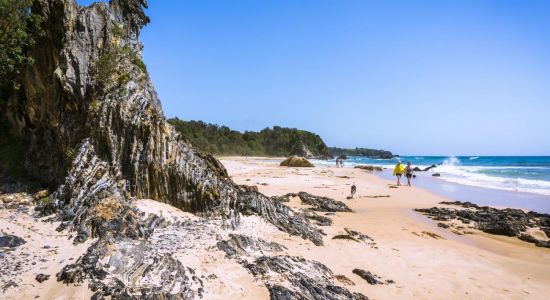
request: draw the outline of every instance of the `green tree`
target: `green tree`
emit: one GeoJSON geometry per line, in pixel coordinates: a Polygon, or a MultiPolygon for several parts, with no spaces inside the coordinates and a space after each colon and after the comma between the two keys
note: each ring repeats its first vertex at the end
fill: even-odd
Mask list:
{"type": "Polygon", "coordinates": [[[27,49],[32,46],[35,42],[36,35],[42,33],[38,30],[40,21],[39,16],[31,14],[31,8],[32,0],[0,0],[0,99],[5,100],[13,90],[20,88],[20,74],[22,69],[25,65],[33,62],[32,58],[26,55],[27,49]]]}

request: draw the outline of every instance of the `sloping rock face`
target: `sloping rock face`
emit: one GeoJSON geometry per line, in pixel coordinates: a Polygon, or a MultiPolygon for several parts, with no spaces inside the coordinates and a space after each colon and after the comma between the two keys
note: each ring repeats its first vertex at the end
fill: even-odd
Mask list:
{"type": "Polygon", "coordinates": [[[26,166],[28,173],[48,184],[55,190],[50,201],[41,208],[43,214],[58,213],[56,217],[64,222],[61,227],[78,231],[76,242],[92,237],[119,236],[137,238],[147,236],[147,230],[139,221],[129,203],[135,198],[148,198],[167,203],[186,211],[205,214],[226,214],[230,211],[246,209],[263,216],[282,230],[322,243],[319,231],[311,226],[303,216],[278,203],[274,204],[264,195],[239,188],[230,180],[224,167],[212,156],[193,148],[165,121],[159,100],[141,58],[142,44],[138,41],[139,32],[149,21],[143,10],[147,3],[143,0],[113,0],[108,3],[96,3],[88,7],[79,7],[74,0],[35,0],[32,10],[44,19],[44,35],[30,53],[36,62],[25,71],[22,92],[10,98],[9,104],[1,117],[9,121],[12,132],[28,137],[30,144],[26,166]]]}

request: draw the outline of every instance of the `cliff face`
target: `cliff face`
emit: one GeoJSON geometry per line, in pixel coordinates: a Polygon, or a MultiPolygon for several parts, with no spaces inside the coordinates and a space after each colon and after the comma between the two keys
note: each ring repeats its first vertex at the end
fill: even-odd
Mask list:
{"type": "Polygon", "coordinates": [[[113,0],[109,3],[96,3],[88,7],[80,7],[72,0],[36,0],[31,10],[43,18],[44,35],[30,53],[36,62],[25,71],[22,92],[11,97],[3,118],[9,120],[12,131],[27,138],[30,144],[25,166],[28,173],[55,188],[51,201],[42,207],[43,213],[58,212],[64,226],[78,231],[77,242],[92,236],[115,235],[138,237],[144,234],[129,205],[132,198],[148,198],[167,203],[184,210],[197,213],[220,213],[236,210],[247,210],[261,215],[281,229],[321,243],[319,230],[311,227],[304,218],[290,215],[288,209],[258,193],[239,188],[228,177],[224,168],[215,158],[188,145],[164,118],[160,103],[141,58],[142,46],[138,40],[140,29],[149,22],[143,11],[147,4],[144,0],[113,0]],[[99,220],[96,213],[106,206],[122,217],[109,220],[99,220]]]}
{"type": "MultiPolygon", "coordinates": [[[[199,248],[205,256],[220,241],[229,237],[226,228],[238,229],[241,215],[258,215],[249,219],[261,226],[267,221],[280,230],[310,241],[318,246],[323,244],[322,231],[308,223],[313,214],[293,211],[276,197],[268,198],[253,188],[234,184],[223,167],[214,157],[190,146],[165,120],[160,103],[141,58],[141,45],[138,40],[139,31],[149,21],[143,12],[146,2],[142,0],[112,0],[109,4],[97,3],[87,7],[80,7],[72,0],[35,0],[32,11],[43,19],[44,34],[29,54],[36,62],[25,70],[21,91],[11,96],[0,112],[0,119],[8,124],[10,134],[28,142],[25,167],[27,173],[49,185],[53,191],[48,201],[37,207],[41,215],[52,215],[51,220],[62,221],[59,230],[67,229],[75,232],[74,243],[80,243],[92,237],[99,238],[75,263],[64,266],[56,278],[66,283],[80,283],[87,280],[94,293],[93,299],[188,299],[202,296],[207,273],[199,277],[175,254],[187,245],[184,252],[194,256],[199,248]],[[193,212],[196,216],[175,216],[170,220],[153,213],[149,214],[138,208],[135,199],[147,198],[166,203],[185,211],[193,212]]],[[[253,267],[253,275],[266,280],[265,284],[274,299],[361,299],[365,297],[335,286],[328,269],[321,264],[287,256],[253,267]],[[261,275],[278,263],[287,267],[278,269],[284,286],[274,285],[261,275]]],[[[239,251],[251,261],[260,261],[248,247],[239,251]]],[[[242,236],[252,245],[263,244],[253,239],[242,236]]],[[[247,234],[261,235],[253,225],[254,232],[243,230],[247,234]]]]}

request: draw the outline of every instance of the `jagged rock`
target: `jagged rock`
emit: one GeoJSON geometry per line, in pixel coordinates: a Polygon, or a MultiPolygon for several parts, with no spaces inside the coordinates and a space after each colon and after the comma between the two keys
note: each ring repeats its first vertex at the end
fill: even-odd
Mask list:
{"type": "Polygon", "coordinates": [[[383,168],[378,166],[368,165],[358,165],[353,168],[356,168],[361,169],[369,171],[383,171],[383,168]]]}
{"type": "MultiPolygon", "coordinates": [[[[347,205],[340,201],[335,200],[327,197],[317,196],[304,192],[300,192],[298,193],[290,193],[285,195],[279,198],[285,199],[289,199],[291,197],[299,197],[302,203],[308,205],[312,206],[311,210],[322,212],[351,212],[351,209],[347,205]]],[[[287,201],[283,200],[281,201],[287,201]]]]}
{"type": "Polygon", "coordinates": [[[371,272],[360,269],[354,269],[352,272],[367,281],[369,284],[374,285],[379,284],[383,284],[383,282],[377,279],[379,278],[379,277],[371,273],[371,272]]]}
{"type": "MultiPolygon", "coordinates": [[[[305,214],[297,213],[279,201],[275,201],[251,188],[238,186],[231,180],[222,164],[211,155],[194,148],[170,125],[166,123],[159,100],[141,58],[142,46],[138,39],[141,28],[150,21],[143,11],[147,4],[145,0],[112,0],[81,7],[73,0],[34,0],[32,9],[43,21],[44,33],[27,52],[35,62],[22,72],[22,89],[8,99],[8,103],[0,113],[0,119],[8,122],[10,132],[29,141],[25,168],[29,176],[40,179],[53,192],[36,209],[43,215],[56,214],[49,220],[62,222],[58,229],[75,231],[75,242],[82,242],[93,237],[98,239],[75,263],[65,266],[55,277],[65,283],[80,283],[87,279],[96,299],[108,298],[121,299],[142,298],[165,299],[194,298],[203,295],[203,283],[193,269],[185,266],[174,257],[175,250],[156,236],[166,221],[159,217],[142,218],[133,203],[135,199],[153,199],[204,217],[232,216],[237,224],[240,213],[259,215],[280,230],[311,241],[317,246],[323,243],[321,231],[310,224],[305,214]],[[171,251],[165,252],[152,247],[156,242],[171,251]]],[[[278,289],[272,284],[266,284],[271,292],[311,299],[360,299],[365,297],[331,284],[331,273],[325,266],[300,259],[266,258],[255,263],[255,271],[270,266],[286,272],[279,274],[289,285],[278,289]],[[300,271],[293,267],[306,267],[300,271]]],[[[342,203],[325,197],[306,197],[316,211],[352,211],[342,203]]],[[[176,245],[185,246],[185,241],[179,240],[176,245]]]]}
{"type": "Polygon", "coordinates": [[[437,167],[437,165],[431,165],[431,166],[424,168],[423,171],[428,171],[432,169],[437,167]]]}
{"type": "Polygon", "coordinates": [[[303,157],[296,156],[292,156],[285,159],[282,163],[281,161],[280,166],[293,167],[314,167],[314,165],[306,159],[303,157]]]}
{"type": "MultiPolygon", "coordinates": [[[[510,208],[502,209],[498,209],[486,206],[479,206],[473,203],[456,201],[454,202],[442,202],[439,204],[459,206],[464,209],[435,207],[415,210],[420,212],[428,216],[432,219],[440,221],[449,221],[455,219],[490,234],[501,235],[513,237],[517,237],[522,240],[532,243],[540,247],[546,247],[547,241],[539,240],[525,233],[528,228],[538,228],[543,229],[542,225],[550,215],[531,212],[526,213],[523,210],[510,208]]],[[[440,223],[439,227],[449,228],[448,224],[440,223]]]]}
{"type": "Polygon", "coordinates": [[[332,219],[328,218],[329,217],[319,215],[313,212],[305,210],[305,216],[309,219],[315,221],[315,224],[319,226],[331,226],[333,222],[332,223],[332,219]]]}
{"type": "Polygon", "coordinates": [[[160,103],[141,58],[142,45],[138,40],[140,29],[150,21],[143,11],[147,4],[145,0],[117,0],[95,3],[87,7],[81,7],[73,0],[36,0],[31,11],[43,18],[44,34],[28,52],[35,62],[26,69],[23,75],[21,91],[10,98],[0,117],[8,122],[10,131],[28,139],[30,145],[27,155],[26,172],[53,188],[48,200],[37,208],[43,215],[57,213],[55,219],[63,222],[59,230],[68,228],[77,232],[75,242],[81,242],[91,237],[112,238],[145,238],[144,229],[131,205],[134,198],[147,198],[167,203],[186,211],[208,214],[224,214],[228,210],[246,210],[263,216],[283,231],[322,243],[317,229],[311,227],[306,219],[261,194],[236,186],[230,179],[221,163],[212,156],[194,148],[165,121],[160,103]],[[112,215],[101,213],[113,209],[112,215]]]}
{"type": "Polygon", "coordinates": [[[353,286],[355,286],[355,283],[350,279],[344,275],[334,275],[334,278],[341,282],[342,283],[346,285],[353,286]]]}
{"type": "Polygon", "coordinates": [[[236,234],[229,234],[230,240],[225,241],[221,241],[217,243],[218,248],[226,253],[230,257],[238,257],[246,255],[250,255],[251,252],[258,253],[260,255],[264,255],[264,252],[279,252],[284,250],[284,246],[273,242],[268,242],[264,240],[258,238],[254,238],[242,235],[236,234]]]}
{"type": "Polygon", "coordinates": [[[307,260],[299,257],[287,256],[276,256],[270,257],[264,256],[259,258],[253,263],[246,266],[251,272],[255,276],[262,278],[266,281],[266,286],[269,290],[271,299],[358,299],[369,299],[361,294],[351,292],[343,287],[337,286],[332,283],[332,271],[322,264],[318,262],[307,260]],[[278,284],[274,283],[287,282],[287,285],[278,284]]]}
{"type": "Polygon", "coordinates": [[[88,249],[85,255],[78,259],[76,263],[64,267],[61,272],[57,274],[57,279],[65,283],[80,283],[86,278],[92,281],[90,287],[94,293],[94,299],[102,299],[107,296],[111,296],[115,298],[133,299],[142,294],[157,299],[177,298],[182,299],[190,299],[201,296],[203,292],[203,281],[196,276],[193,269],[183,266],[181,262],[174,258],[171,254],[152,251],[151,245],[143,242],[127,240],[114,245],[110,245],[100,240],[88,249]]]}
{"type": "Polygon", "coordinates": [[[346,233],[350,236],[365,243],[373,242],[374,240],[370,237],[357,231],[349,229],[350,228],[345,228],[346,233]]]}
{"type": "Polygon", "coordinates": [[[38,274],[35,278],[35,280],[39,282],[40,283],[41,283],[49,279],[50,275],[48,275],[40,273],[41,274],[38,274]]]}
{"type": "Polygon", "coordinates": [[[368,236],[356,231],[346,228],[345,227],[346,234],[340,234],[336,235],[331,239],[344,239],[351,240],[357,242],[362,242],[366,244],[369,244],[374,245],[374,240],[368,236]]]}
{"type": "Polygon", "coordinates": [[[24,239],[14,235],[7,234],[0,232],[0,248],[4,247],[11,248],[16,248],[26,243],[24,239]]]}

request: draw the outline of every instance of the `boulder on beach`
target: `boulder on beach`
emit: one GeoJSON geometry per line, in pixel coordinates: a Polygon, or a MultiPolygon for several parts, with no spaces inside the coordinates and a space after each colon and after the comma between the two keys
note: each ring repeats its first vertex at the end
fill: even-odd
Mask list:
{"type": "Polygon", "coordinates": [[[280,166],[293,167],[314,167],[314,165],[306,159],[303,157],[297,156],[293,156],[289,157],[282,162],[281,161],[280,166]]]}
{"type": "Polygon", "coordinates": [[[431,175],[434,177],[439,177],[442,175],[439,173],[435,173],[431,175]]]}
{"type": "Polygon", "coordinates": [[[357,168],[369,171],[381,171],[383,170],[382,167],[370,165],[358,165],[354,167],[357,168]]]}

